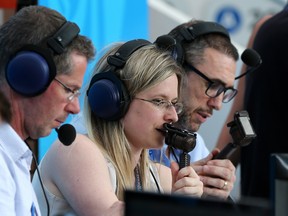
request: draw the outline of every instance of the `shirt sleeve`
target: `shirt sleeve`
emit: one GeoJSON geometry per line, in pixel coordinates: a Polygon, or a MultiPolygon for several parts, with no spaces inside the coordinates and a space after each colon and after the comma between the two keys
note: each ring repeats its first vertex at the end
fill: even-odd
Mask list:
{"type": "Polygon", "coordinates": [[[209,154],[209,151],[203,139],[199,133],[197,133],[196,145],[195,147],[189,154],[191,158],[190,157],[190,162],[194,162],[204,158],[205,157],[209,154]]]}
{"type": "Polygon", "coordinates": [[[16,193],[16,189],[13,178],[9,169],[7,165],[7,162],[9,162],[9,158],[7,158],[5,153],[4,153],[2,148],[0,148],[0,168],[1,172],[0,185],[0,197],[1,197],[0,201],[0,205],[1,215],[15,215],[15,204],[14,197],[16,193]]]}

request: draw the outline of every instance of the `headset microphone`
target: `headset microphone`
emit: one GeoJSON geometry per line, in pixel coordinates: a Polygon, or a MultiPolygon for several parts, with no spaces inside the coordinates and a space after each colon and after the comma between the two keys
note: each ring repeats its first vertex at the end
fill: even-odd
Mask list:
{"type": "Polygon", "coordinates": [[[73,125],[69,124],[63,124],[59,129],[57,128],[55,129],[58,135],[58,139],[66,146],[68,146],[72,144],[76,137],[76,131],[73,125]]]}
{"type": "Polygon", "coordinates": [[[242,61],[243,61],[248,67],[247,71],[236,77],[235,80],[236,80],[249,73],[255,70],[262,64],[262,60],[261,57],[258,52],[257,53],[254,49],[248,48],[246,49],[245,49],[241,56],[242,61]]]}

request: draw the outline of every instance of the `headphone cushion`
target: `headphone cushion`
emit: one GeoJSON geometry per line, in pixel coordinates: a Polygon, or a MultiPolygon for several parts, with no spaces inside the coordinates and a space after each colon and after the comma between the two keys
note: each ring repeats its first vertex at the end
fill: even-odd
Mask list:
{"type": "Polygon", "coordinates": [[[116,70],[124,67],[127,61],[134,52],[140,48],[152,43],[144,39],[136,39],[127,42],[122,45],[118,49],[115,54],[108,56],[107,61],[108,65],[110,65],[110,69],[105,72],[101,72],[94,75],[91,80],[88,89],[86,93],[88,97],[88,101],[92,111],[94,115],[105,120],[112,121],[118,120],[124,116],[128,110],[129,106],[131,100],[129,92],[124,83],[116,74],[116,70]]]}
{"type": "Polygon", "coordinates": [[[38,53],[33,51],[21,51],[14,57],[10,60],[7,66],[6,71],[6,78],[8,83],[14,91],[26,96],[35,96],[45,91],[49,85],[51,81],[55,76],[51,74],[49,62],[46,61],[48,60],[38,53]]]}
{"type": "Polygon", "coordinates": [[[115,83],[108,79],[103,78],[105,79],[97,80],[90,88],[88,94],[88,100],[93,113],[97,116],[103,119],[109,120],[113,120],[117,119],[123,115],[123,111],[122,105],[123,101],[121,97],[121,91],[115,83]]]}
{"type": "Polygon", "coordinates": [[[175,46],[176,60],[180,65],[183,65],[185,60],[185,56],[184,54],[185,52],[183,47],[181,43],[179,42],[177,42],[175,46]]]}

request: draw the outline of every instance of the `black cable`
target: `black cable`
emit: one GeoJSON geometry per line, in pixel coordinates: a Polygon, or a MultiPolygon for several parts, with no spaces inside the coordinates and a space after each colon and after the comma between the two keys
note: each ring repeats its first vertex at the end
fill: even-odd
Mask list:
{"type": "Polygon", "coordinates": [[[149,169],[151,174],[155,182],[158,192],[161,193],[160,187],[154,174],[152,170],[151,169],[150,167],[149,169]]]}
{"type": "Polygon", "coordinates": [[[38,168],[39,164],[38,163],[35,155],[30,147],[26,141],[25,142],[26,144],[31,151],[32,152],[32,156],[36,166],[36,171],[38,175],[40,183],[43,193],[47,207],[47,216],[51,215],[50,214],[50,207],[46,193],[44,189],[44,187],[40,173],[39,169],[38,168]]]}
{"type": "MultiPolygon", "coordinates": [[[[174,150],[174,147],[170,146],[169,147],[169,151],[171,151],[173,155],[176,160],[176,161],[179,165],[180,163],[178,159],[174,150]]],[[[170,156],[169,155],[169,157],[170,157],[170,156]]]]}
{"type": "Polygon", "coordinates": [[[47,216],[51,215],[50,214],[50,207],[46,193],[44,187],[41,176],[40,177],[40,173],[38,167],[38,163],[35,156],[33,152],[32,153],[33,159],[36,165],[36,169],[39,179],[41,186],[45,199],[47,207],[47,216]]]}

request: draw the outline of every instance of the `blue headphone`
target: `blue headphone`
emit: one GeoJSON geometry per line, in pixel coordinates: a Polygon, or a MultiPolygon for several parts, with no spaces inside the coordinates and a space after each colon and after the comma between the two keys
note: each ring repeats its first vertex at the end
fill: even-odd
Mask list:
{"type": "Polygon", "coordinates": [[[60,28],[53,36],[46,39],[38,45],[33,45],[31,44],[25,45],[14,54],[7,64],[5,72],[7,81],[11,88],[16,92],[20,94],[28,97],[32,97],[40,94],[44,92],[48,87],[56,75],[56,67],[55,63],[53,59],[53,55],[58,55],[64,52],[65,49],[79,33],[80,31],[79,27],[75,23],[69,22],[65,22],[60,28]]]}
{"type": "Polygon", "coordinates": [[[91,81],[88,89],[86,93],[88,97],[88,101],[92,111],[94,115],[105,120],[113,121],[118,120],[125,115],[128,109],[130,102],[130,96],[127,89],[124,84],[116,74],[115,71],[124,67],[127,61],[132,54],[137,50],[142,47],[152,43],[148,41],[143,39],[135,39],[125,43],[118,49],[114,55],[108,56],[107,61],[111,68],[107,71],[98,73],[94,75],[91,81]]]}

